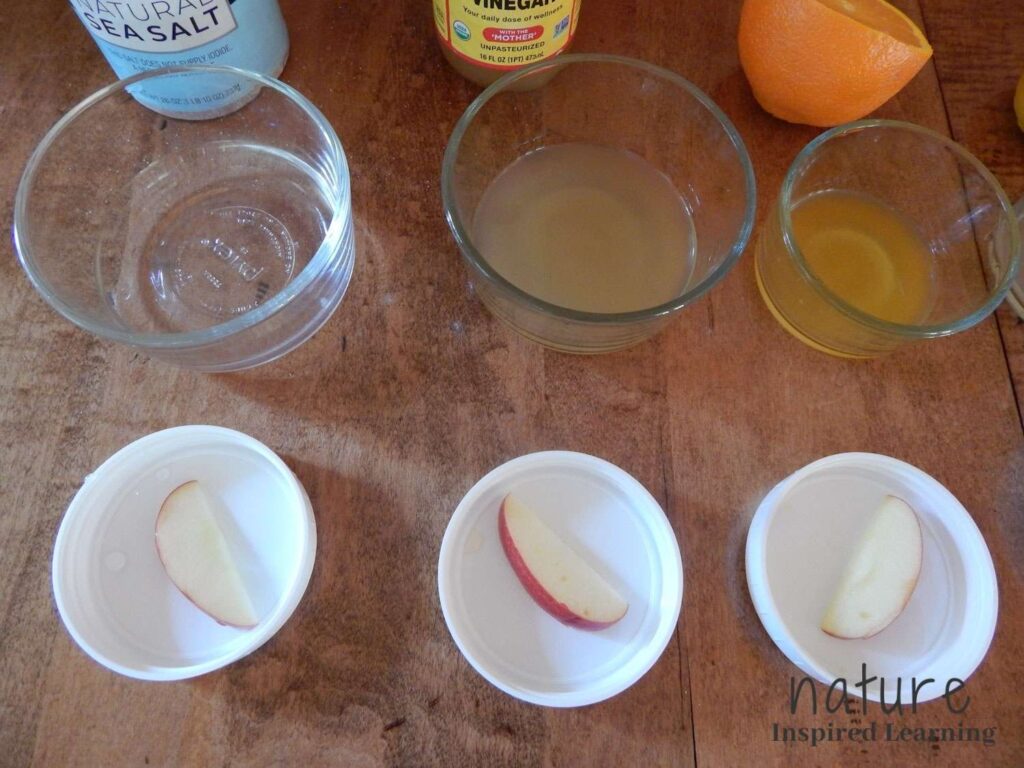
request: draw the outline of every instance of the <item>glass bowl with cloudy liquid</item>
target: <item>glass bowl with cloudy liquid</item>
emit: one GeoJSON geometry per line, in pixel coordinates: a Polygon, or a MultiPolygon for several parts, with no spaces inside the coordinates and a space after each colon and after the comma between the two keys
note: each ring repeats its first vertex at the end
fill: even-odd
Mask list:
{"type": "Polygon", "coordinates": [[[507,75],[488,88],[472,103],[456,125],[446,150],[442,172],[442,193],[446,218],[466,264],[475,292],[494,315],[524,335],[554,349],[578,353],[601,353],[627,347],[653,335],[683,308],[707,293],[736,263],[750,236],[755,208],[755,181],[748,153],[734,126],[708,96],[676,74],[643,62],[615,56],[582,54],[562,56],[507,75]]]}
{"type": "Polygon", "coordinates": [[[186,67],[150,71],[113,83],[72,108],[45,136],[28,162],[15,200],[14,241],[19,260],[36,289],[53,308],[83,329],[179,366],[208,371],[231,371],[266,363],[294,349],[322,326],[341,302],[355,263],[348,164],[337,136],[323,115],[299,92],[272,78],[228,67],[186,67]],[[234,99],[240,88],[251,101],[228,115],[210,104],[210,119],[176,119],[153,112],[134,98],[157,92],[165,99],[234,99]]]}

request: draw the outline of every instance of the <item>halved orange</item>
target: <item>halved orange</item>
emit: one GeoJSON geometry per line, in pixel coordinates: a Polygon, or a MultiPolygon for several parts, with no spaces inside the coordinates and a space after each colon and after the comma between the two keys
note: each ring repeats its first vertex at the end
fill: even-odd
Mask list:
{"type": "Polygon", "coordinates": [[[891,98],[917,74],[933,53],[921,30],[904,14],[884,0],[745,0],[741,13],[738,39],[740,60],[757,100],[765,110],[784,120],[818,126],[831,126],[862,118],[891,98]]]}

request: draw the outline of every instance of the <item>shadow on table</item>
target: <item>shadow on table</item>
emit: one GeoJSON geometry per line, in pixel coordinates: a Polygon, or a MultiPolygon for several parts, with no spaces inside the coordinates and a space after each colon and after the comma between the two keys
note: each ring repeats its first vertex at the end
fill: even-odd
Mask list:
{"type": "Polygon", "coordinates": [[[231,681],[231,706],[246,711],[248,717],[259,719],[289,713],[290,717],[306,718],[309,711],[327,715],[355,702],[378,710],[394,698],[396,684],[417,689],[425,638],[436,634],[435,544],[424,542],[407,510],[399,508],[396,495],[384,483],[346,476],[334,470],[286,455],[282,456],[309,492],[317,523],[317,556],[309,586],[294,615],[264,647],[225,671],[231,681]]]}

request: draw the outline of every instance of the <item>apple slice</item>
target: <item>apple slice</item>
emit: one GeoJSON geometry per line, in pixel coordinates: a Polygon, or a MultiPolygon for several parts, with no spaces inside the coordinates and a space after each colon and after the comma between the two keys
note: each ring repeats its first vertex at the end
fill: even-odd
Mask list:
{"type": "Polygon", "coordinates": [[[155,535],[158,555],[171,581],[195,605],[219,623],[249,629],[257,624],[258,618],[242,578],[231,554],[223,532],[217,522],[212,503],[198,481],[190,481],[176,488],[162,504],[156,520],[155,535]]]}
{"type": "Polygon", "coordinates": [[[628,604],[590,565],[567,545],[527,507],[508,494],[503,500],[499,514],[499,531],[501,543],[513,570],[528,593],[544,610],[563,623],[585,629],[602,629],[620,620],[626,613],[628,604]]]}
{"type": "Polygon", "coordinates": [[[882,631],[902,612],[917,584],[922,561],[922,533],[916,513],[905,501],[888,495],[871,518],[847,564],[820,626],[823,631],[838,638],[857,639],[870,637],[882,631]]]}

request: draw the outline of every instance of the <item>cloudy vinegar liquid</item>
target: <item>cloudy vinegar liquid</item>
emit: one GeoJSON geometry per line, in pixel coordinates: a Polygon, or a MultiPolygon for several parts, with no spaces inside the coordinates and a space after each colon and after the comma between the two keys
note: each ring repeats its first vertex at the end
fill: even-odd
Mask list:
{"type": "Polygon", "coordinates": [[[693,269],[696,240],[692,218],[683,199],[668,178],[638,155],[621,149],[582,143],[566,143],[539,148],[515,160],[492,181],[479,202],[472,224],[474,242],[483,256],[505,279],[532,296],[562,307],[594,313],[614,313],[648,309],[672,300],[684,291],[693,269]]]}

